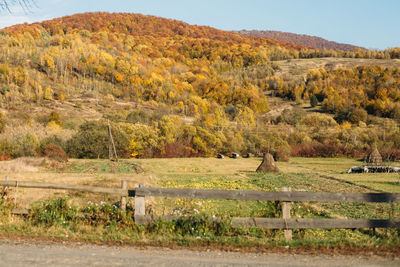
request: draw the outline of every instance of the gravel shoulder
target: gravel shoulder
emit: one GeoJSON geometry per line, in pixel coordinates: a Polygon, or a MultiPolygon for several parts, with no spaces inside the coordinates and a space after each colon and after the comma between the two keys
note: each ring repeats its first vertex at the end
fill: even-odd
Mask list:
{"type": "Polygon", "coordinates": [[[196,251],[180,249],[156,248],[151,247],[145,249],[141,249],[133,247],[128,247],[93,245],[74,243],[28,242],[20,242],[5,240],[0,240],[0,266],[124,266],[128,265],[141,266],[166,266],[170,267],[181,266],[329,266],[400,266],[400,258],[371,256],[372,257],[362,256],[302,255],[297,255],[281,253],[249,253],[214,251],[196,251]]]}

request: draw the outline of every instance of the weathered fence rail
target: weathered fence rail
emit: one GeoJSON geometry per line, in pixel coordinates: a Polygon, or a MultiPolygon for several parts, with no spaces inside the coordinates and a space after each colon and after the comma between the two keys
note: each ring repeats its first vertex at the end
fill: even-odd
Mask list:
{"type": "MultiPolygon", "coordinates": [[[[334,193],[312,192],[290,192],[290,189],[284,188],[283,192],[252,191],[248,190],[214,190],[192,189],[158,188],[148,188],[141,185],[136,185],[134,190],[129,190],[126,181],[122,181],[121,188],[109,188],[79,185],[72,185],[23,181],[5,181],[0,181],[0,186],[11,187],[69,190],[113,195],[121,197],[121,208],[126,209],[127,197],[135,197],[135,223],[142,224],[150,223],[158,219],[171,220],[180,218],[176,216],[156,216],[146,215],[145,208],[145,197],[161,197],[184,198],[211,199],[243,200],[266,201],[281,201],[283,218],[232,218],[232,226],[253,226],[274,229],[285,229],[285,237],[288,239],[292,238],[290,229],[332,229],[337,228],[344,229],[367,228],[395,228],[400,229],[400,220],[396,219],[385,220],[357,219],[329,219],[297,218],[290,218],[290,202],[364,202],[387,203],[400,203],[400,194],[394,193],[334,193]]],[[[210,218],[210,220],[221,220],[218,218],[210,218]]]]}
{"type": "Polygon", "coordinates": [[[45,183],[40,182],[20,181],[0,181],[0,186],[12,187],[27,188],[46,189],[67,190],[84,192],[97,193],[114,195],[119,196],[128,196],[128,191],[127,189],[99,187],[82,185],[71,185],[65,184],[45,183]]]}
{"type": "Polygon", "coordinates": [[[136,191],[130,191],[130,196],[144,196],[163,197],[186,198],[209,199],[245,200],[272,201],[284,201],[293,202],[297,201],[308,202],[400,202],[400,194],[392,193],[333,193],[311,192],[277,192],[257,191],[235,190],[213,190],[191,189],[159,188],[153,188],[142,187],[134,189],[136,191]]]}

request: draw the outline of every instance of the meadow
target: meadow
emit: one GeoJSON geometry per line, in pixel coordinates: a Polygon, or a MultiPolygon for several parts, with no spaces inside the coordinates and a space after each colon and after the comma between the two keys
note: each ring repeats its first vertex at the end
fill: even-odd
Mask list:
{"type": "MultiPolygon", "coordinates": [[[[127,244],[146,245],[218,246],[249,249],[288,246],[297,247],[314,247],[318,248],[339,247],[384,251],[392,251],[398,249],[400,243],[399,232],[395,230],[294,230],[294,237],[292,241],[286,241],[283,236],[283,231],[251,228],[229,228],[229,217],[281,217],[280,203],[275,202],[253,201],[180,199],[164,198],[146,198],[146,213],[157,215],[169,215],[194,216],[187,221],[169,222],[158,222],[150,226],[136,226],[130,218],[133,207],[133,201],[128,202],[128,210],[125,214],[116,207],[119,199],[115,197],[57,190],[19,189],[9,189],[8,203],[3,200],[0,211],[0,235],[9,237],[18,236],[64,240],[98,242],[121,242],[127,244]],[[10,207],[20,207],[31,207],[31,214],[26,218],[10,215],[10,207]],[[225,219],[221,225],[211,224],[201,219],[208,216],[219,216],[225,219]],[[77,217],[78,212],[90,212],[91,216],[82,220],[77,217]]],[[[278,162],[281,173],[255,173],[261,158],[219,159],[209,158],[155,159],[136,159],[113,162],[106,160],[91,160],[71,159],[68,163],[59,165],[40,159],[25,158],[18,161],[0,162],[0,177],[9,176],[9,180],[22,180],[116,187],[120,187],[120,180],[127,180],[129,189],[138,183],[150,187],[215,189],[281,191],[281,187],[291,187],[292,191],[327,192],[387,192],[400,193],[400,174],[347,174],[347,169],[363,163],[351,159],[341,158],[291,158],[289,162],[278,162]],[[12,164],[18,164],[19,168],[12,168],[12,164]]],[[[292,203],[292,217],[309,218],[367,218],[396,219],[400,218],[400,205],[368,203],[292,203]]]]}

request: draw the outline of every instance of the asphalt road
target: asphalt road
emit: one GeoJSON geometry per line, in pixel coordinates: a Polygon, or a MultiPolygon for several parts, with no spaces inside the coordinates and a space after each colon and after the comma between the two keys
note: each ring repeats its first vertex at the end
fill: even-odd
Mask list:
{"type": "Polygon", "coordinates": [[[400,266],[400,258],[389,258],[357,256],[333,256],[323,255],[319,256],[305,255],[277,254],[262,254],[231,252],[176,250],[157,248],[140,249],[132,247],[105,246],[91,245],[52,243],[38,243],[16,242],[4,240],[0,240],[0,266],[108,266],[166,266],[170,267],[181,266],[271,266],[275,267],[288,266],[380,266],[400,266]]]}

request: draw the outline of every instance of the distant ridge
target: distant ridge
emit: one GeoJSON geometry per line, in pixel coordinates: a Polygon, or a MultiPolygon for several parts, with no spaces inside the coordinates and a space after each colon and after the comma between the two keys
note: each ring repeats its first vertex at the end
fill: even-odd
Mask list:
{"type": "Polygon", "coordinates": [[[358,48],[361,49],[366,49],[364,48],[348,44],[338,43],[333,41],[329,41],[320,37],[313,36],[302,34],[297,34],[285,32],[275,31],[268,31],[246,30],[240,30],[239,33],[246,36],[257,37],[263,37],[270,38],[287,42],[319,49],[328,49],[348,51],[353,51],[358,48]]]}

